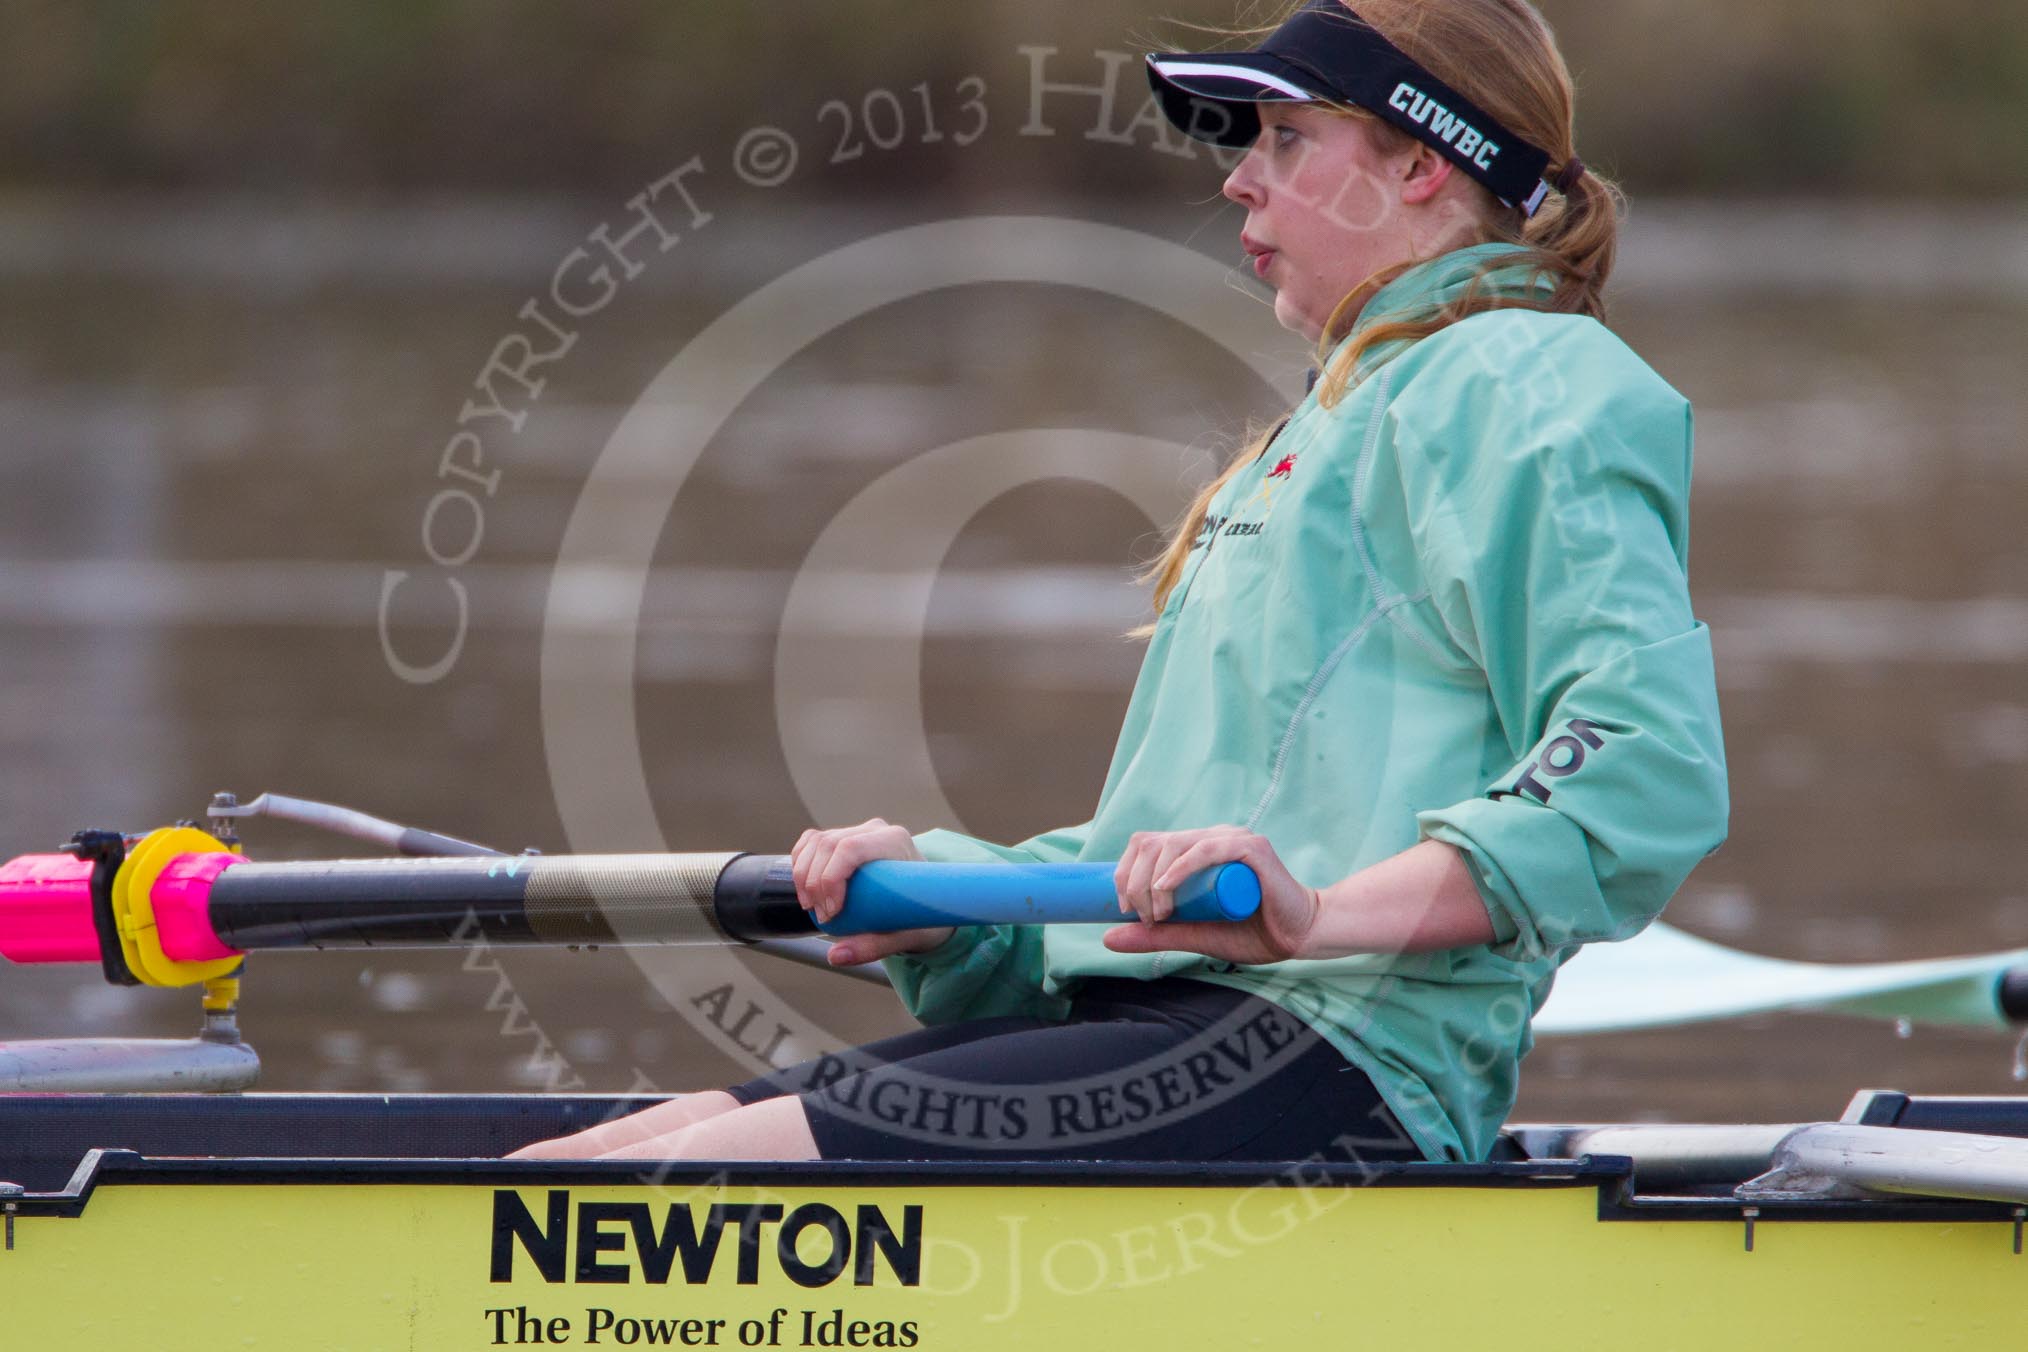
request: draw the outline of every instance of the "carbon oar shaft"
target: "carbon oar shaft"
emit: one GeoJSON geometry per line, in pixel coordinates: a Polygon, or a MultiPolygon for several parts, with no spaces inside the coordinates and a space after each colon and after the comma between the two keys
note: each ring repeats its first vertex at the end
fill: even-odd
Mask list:
{"type": "Polygon", "coordinates": [[[437,945],[482,938],[494,943],[543,945],[632,944],[721,944],[733,940],[814,931],[786,876],[770,888],[765,858],[747,854],[451,857],[242,864],[220,873],[210,892],[210,923],[220,943],[237,950],[437,945]]]}

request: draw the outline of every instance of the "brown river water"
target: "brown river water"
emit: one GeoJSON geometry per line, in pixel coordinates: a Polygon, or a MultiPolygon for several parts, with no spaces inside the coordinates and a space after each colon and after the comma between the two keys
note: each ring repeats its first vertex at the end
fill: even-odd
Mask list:
{"type": "MultiPolygon", "coordinates": [[[[1247,359],[1288,385],[1304,358],[1220,267],[1235,217],[1127,224],[1202,250],[1206,295],[1252,310],[1256,328],[1224,333],[1100,290],[997,279],[964,238],[817,268],[784,306],[743,331],[706,326],[773,277],[904,222],[845,215],[696,237],[575,327],[572,351],[542,369],[540,395],[493,380],[507,415],[476,419],[493,491],[437,471],[491,354],[601,210],[547,202],[341,212],[123,202],[0,213],[0,435],[9,481],[0,501],[0,800],[8,854],[48,848],[84,824],[141,828],[199,814],[213,789],[317,796],[503,846],[785,850],[807,824],[876,814],[1008,840],[1087,815],[1138,659],[1122,633],[1141,604],[1126,571],[1224,436],[1278,405],[1247,359]],[[679,355],[710,392],[762,362],[765,378],[719,422],[644,390],[679,355]],[[623,718],[625,701],[591,669],[629,634],[635,767],[570,732],[623,718]],[[467,589],[463,645],[440,681],[398,678],[377,623],[389,570],[406,570],[391,636],[400,662],[433,662],[456,636],[452,580],[467,589]],[[624,421],[688,475],[598,459],[624,421]],[[941,560],[919,621],[894,599],[909,558],[941,560]],[[958,285],[913,296],[903,270],[950,265],[958,285]],[[919,683],[894,671],[916,630],[923,636],[919,683]]],[[[2028,260],[2015,211],[1655,205],[1632,224],[1615,326],[1698,410],[1692,588],[1716,638],[1734,799],[1731,839],[1670,906],[1672,922],[1717,942],[1784,957],[1850,963],[2028,945],[2028,260]]],[[[273,1090],[702,1088],[752,1071],[679,1011],[741,959],[715,953],[663,961],[610,952],[265,954],[251,963],[242,1018],[273,1090]]],[[[1796,1014],[1652,1033],[1544,1040],[1527,1063],[1518,1119],[1771,1120],[1835,1116],[1856,1088],[2007,1093],[2013,1039],[1796,1014]]],[[[112,989],[84,969],[0,969],[0,1038],[193,1030],[193,994],[112,989]]],[[[907,1020],[881,990],[753,957],[746,970],[796,1016],[798,1046],[899,1031],[907,1020]]],[[[249,826],[250,852],[272,858],[360,852],[284,826],[249,826]]],[[[1183,311],[1201,300],[1183,270],[1150,280],[1183,311]]]]}

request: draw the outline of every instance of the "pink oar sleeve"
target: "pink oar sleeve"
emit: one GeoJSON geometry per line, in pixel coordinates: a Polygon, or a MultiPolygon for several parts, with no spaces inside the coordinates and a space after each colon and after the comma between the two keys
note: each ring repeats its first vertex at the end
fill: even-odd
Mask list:
{"type": "MultiPolygon", "coordinates": [[[[0,956],[18,964],[97,962],[101,956],[91,903],[92,862],[63,853],[19,856],[0,865],[0,956]]],[[[227,868],[245,861],[225,852],[178,855],[163,868],[150,893],[163,955],[177,961],[200,961],[234,956],[239,952],[218,942],[208,915],[211,884],[227,868]]]]}
{"type": "Polygon", "coordinates": [[[220,943],[211,924],[209,906],[212,883],[225,869],[243,862],[243,857],[223,852],[179,855],[164,868],[150,891],[163,955],[177,961],[200,961],[236,956],[241,952],[220,943]]]}
{"type": "Polygon", "coordinates": [[[0,865],[0,955],[15,963],[98,962],[99,945],[92,917],[90,886],[93,864],[66,854],[23,855],[0,865]]]}

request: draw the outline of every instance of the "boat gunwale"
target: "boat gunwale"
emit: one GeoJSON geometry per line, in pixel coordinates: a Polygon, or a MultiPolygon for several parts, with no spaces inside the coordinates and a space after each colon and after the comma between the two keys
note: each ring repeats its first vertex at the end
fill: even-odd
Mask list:
{"type": "Polygon", "coordinates": [[[1401,1162],[1357,1164],[1314,1161],[1219,1163],[1113,1161],[1108,1160],[679,1162],[349,1156],[303,1157],[271,1156],[156,1157],[123,1148],[88,1149],[63,1190],[24,1193],[13,1199],[19,1215],[78,1216],[100,1185],[614,1187],[756,1187],[1005,1188],[1011,1183],[1030,1188],[1170,1188],[1247,1189],[1257,1187],[1599,1187],[1631,1178],[1632,1161],[1616,1156],[1472,1164],[1401,1162]]]}
{"type": "Polygon", "coordinates": [[[1634,1187],[1634,1160],[1616,1155],[1476,1164],[1416,1162],[1357,1165],[1314,1162],[1211,1164],[1102,1161],[910,1162],[698,1162],[644,1169],[639,1161],[564,1161],[390,1157],[152,1157],[122,1149],[92,1149],[61,1192],[25,1193],[11,1199],[18,1217],[79,1218],[100,1186],[267,1186],[722,1187],[1008,1188],[1245,1190],[1260,1187],[1499,1189],[1596,1189],[1598,1221],[1765,1223],[1774,1222],[2021,1223],[2023,1207],[2003,1202],[1932,1198],[1790,1199],[1756,1201],[1692,1195],[1639,1195],[1634,1187]]]}

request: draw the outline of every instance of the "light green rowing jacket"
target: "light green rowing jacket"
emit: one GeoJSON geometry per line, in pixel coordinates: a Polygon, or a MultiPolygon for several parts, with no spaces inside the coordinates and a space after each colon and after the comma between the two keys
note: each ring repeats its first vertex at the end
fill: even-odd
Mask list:
{"type": "MultiPolygon", "coordinates": [[[[1304,1017],[1370,1077],[1420,1150],[1431,1160],[1483,1160],[1515,1098],[1519,1063],[1557,967],[1583,943],[1627,938],[1645,926],[1725,833],[1728,800],[1709,631],[1691,615],[1686,579],[1691,427],[1688,402],[1591,318],[1510,310],[1474,316],[1425,339],[1369,351],[1353,389],[1331,410],[1306,397],[1270,449],[1225,486],[1156,624],[1096,810],[1090,822],[1003,847],[940,830],[916,838],[930,860],[1116,860],[1133,832],[1238,823],[1266,836],[1299,880],[1326,885],[1429,838],[1455,845],[1467,858],[1498,937],[1490,946],[1241,967],[1187,954],[1113,955],[1095,927],[973,927],[927,955],[888,960],[901,999],[925,1023],[1021,1012],[1060,1018],[1083,977],[1186,975],[1259,993],[1304,1017]]],[[[1510,246],[1488,243],[1447,254],[1401,275],[1369,301],[1359,324],[1420,315],[1465,288],[1476,265],[1510,246]]],[[[1518,265],[1490,279],[1504,295],[1531,284],[1518,265]]]]}

